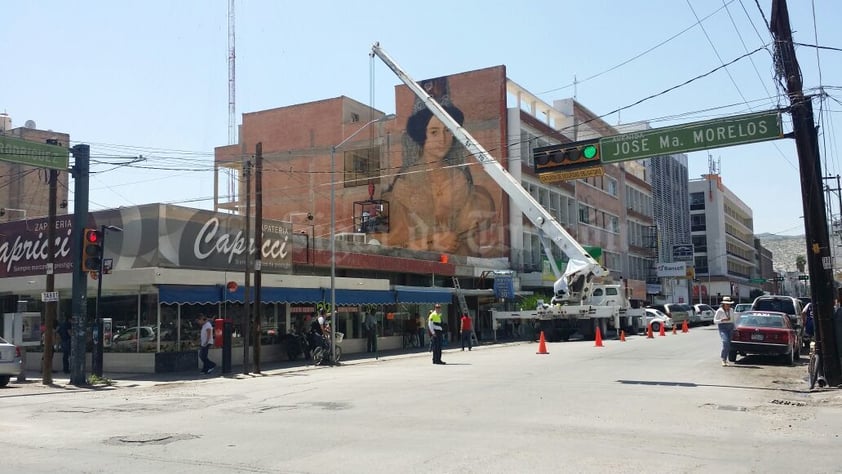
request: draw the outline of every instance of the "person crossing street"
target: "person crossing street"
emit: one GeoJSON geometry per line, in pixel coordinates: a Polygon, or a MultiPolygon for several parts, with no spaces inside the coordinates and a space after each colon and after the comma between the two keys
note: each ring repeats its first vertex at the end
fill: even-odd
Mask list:
{"type": "Polygon", "coordinates": [[[472,323],[472,319],[468,313],[463,313],[461,320],[460,334],[461,344],[461,348],[464,352],[466,344],[470,352],[472,349],[472,336],[473,330],[472,323]]]}

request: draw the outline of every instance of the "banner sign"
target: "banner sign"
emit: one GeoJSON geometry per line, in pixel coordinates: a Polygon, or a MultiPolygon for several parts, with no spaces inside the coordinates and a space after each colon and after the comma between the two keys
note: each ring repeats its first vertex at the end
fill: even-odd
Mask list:
{"type": "Polygon", "coordinates": [[[660,263],[656,264],[656,271],[658,277],[686,277],[686,266],[685,262],[675,262],[673,263],[660,263]]]}

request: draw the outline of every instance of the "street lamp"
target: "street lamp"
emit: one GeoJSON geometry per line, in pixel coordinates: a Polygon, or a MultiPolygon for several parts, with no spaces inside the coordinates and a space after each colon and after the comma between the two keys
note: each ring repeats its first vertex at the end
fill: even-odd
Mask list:
{"type": "MultiPolygon", "coordinates": [[[[102,319],[99,310],[102,291],[102,284],[104,269],[104,263],[105,259],[100,257],[100,267],[98,272],[97,285],[97,294],[95,308],[96,334],[93,343],[94,353],[92,359],[93,376],[102,377],[103,371],[103,354],[104,344],[102,319]]],[[[101,234],[102,240],[101,245],[104,258],[105,244],[107,232],[109,230],[117,232],[123,232],[122,228],[111,225],[101,225],[101,234]]],[[[139,326],[137,330],[138,351],[140,342],[139,326]]]]}
{"type": "Polygon", "coordinates": [[[336,185],[335,172],[335,158],[336,150],[374,123],[377,123],[393,119],[395,114],[389,114],[370,121],[366,123],[349,136],[336,145],[331,147],[331,176],[330,199],[330,239],[331,261],[330,286],[331,288],[331,306],[332,316],[335,315],[331,323],[331,362],[333,362],[335,351],[337,322],[338,314],[336,304],[335,289],[336,267],[336,252],[335,245],[336,223],[335,200],[335,189],[336,185]]]}

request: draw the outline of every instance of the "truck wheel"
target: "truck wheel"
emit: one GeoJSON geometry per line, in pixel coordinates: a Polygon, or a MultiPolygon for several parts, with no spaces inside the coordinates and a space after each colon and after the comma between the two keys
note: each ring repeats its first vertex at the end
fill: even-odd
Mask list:
{"type": "Polygon", "coordinates": [[[658,332],[660,332],[660,323],[658,322],[654,322],[650,325],[652,326],[652,331],[653,333],[658,332]]]}
{"type": "Polygon", "coordinates": [[[3,375],[5,376],[0,376],[0,387],[4,387],[8,384],[10,380],[10,376],[8,375],[3,375]]]}

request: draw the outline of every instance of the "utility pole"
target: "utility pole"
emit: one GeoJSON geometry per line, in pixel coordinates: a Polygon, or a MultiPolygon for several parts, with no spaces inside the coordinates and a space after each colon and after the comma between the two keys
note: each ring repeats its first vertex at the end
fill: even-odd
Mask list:
{"type": "Polygon", "coordinates": [[[801,73],[795,54],[786,0],[772,0],[772,7],[770,29],[776,41],[776,60],[783,69],[788,94],[798,157],[803,200],[803,210],[807,249],[807,260],[811,284],[818,350],[824,365],[824,376],[829,386],[842,385],[842,375],[832,318],[835,296],[827,222],[824,212],[826,208],[821,178],[821,163],[818,151],[818,142],[811,100],[803,96],[801,73]]]}
{"type": "Polygon", "coordinates": [[[72,260],[72,298],[71,311],[72,319],[70,369],[70,384],[79,386],[86,385],[85,369],[87,320],[87,275],[82,268],[82,257],[83,235],[88,217],[90,146],[85,144],[78,144],[71,149],[75,159],[72,171],[74,178],[75,203],[71,236],[72,260]]]}
{"type": "Polygon", "coordinates": [[[263,165],[262,142],[256,144],[255,191],[255,261],[254,265],[255,269],[255,277],[254,281],[256,310],[254,328],[254,373],[260,374],[261,344],[261,325],[263,320],[261,263],[263,242],[262,233],[262,223],[263,219],[262,214],[263,207],[262,198],[262,169],[263,165]]]}
{"type": "MultiPolygon", "coordinates": [[[[55,276],[54,272],[57,204],[56,206],[57,192],[57,184],[58,170],[51,169],[49,173],[49,190],[47,243],[46,284],[45,292],[50,293],[55,292],[55,276]]],[[[53,336],[56,319],[58,301],[47,301],[45,305],[45,330],[44,339],[45,343],[42,370],[42,384],[49,385],[53,384],[52,368],[54,340],[53,336]]]]}
{"type": "Polygon", "coordinates": [[[250,263],[251,241],[250,232],[251,170],[252,165],[250,160],[246,160],[244,164],[244,170],[243,175],[246,182],[246,193],[245,230],[245,264],[244,287],[244,307],[242,335],[243,339],[243,374],[246,375],[250,373],[249,351],[249,341],[251,328],[250,293],[250,263]]]}

